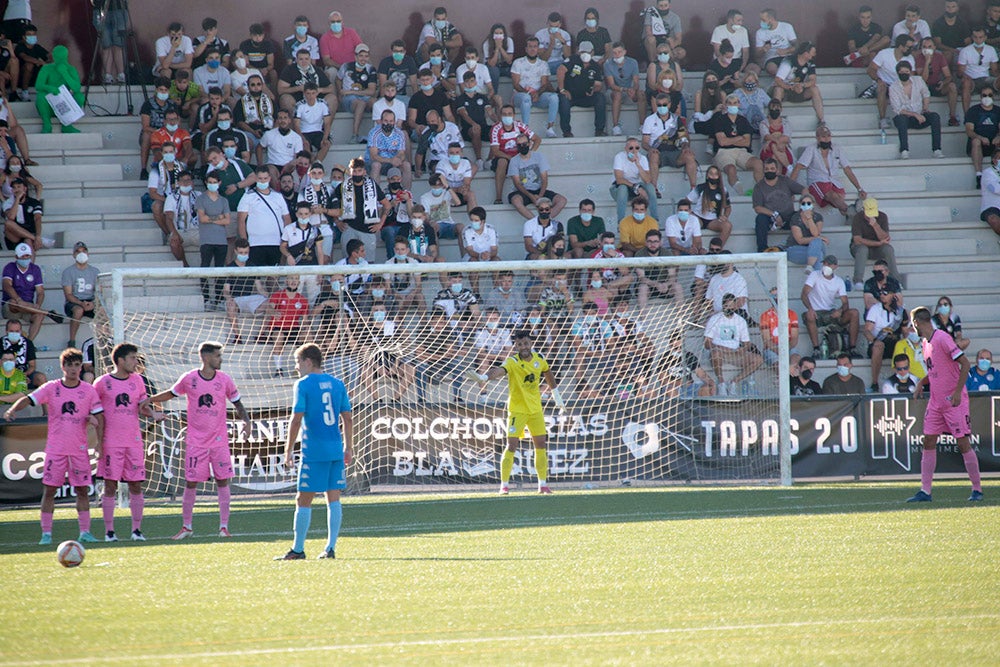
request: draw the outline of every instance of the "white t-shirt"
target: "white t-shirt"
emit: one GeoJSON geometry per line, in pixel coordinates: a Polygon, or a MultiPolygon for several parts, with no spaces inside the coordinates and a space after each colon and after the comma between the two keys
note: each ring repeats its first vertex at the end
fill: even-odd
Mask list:
{"type": "Polygon", "coordinates": [[[395,122],[398,124],[406,120],[407,114],[406,105],[401,102],[398,98],[394,98],[391,104],[386,101],[383,96],[375,101],[372,110],[372,121],[376,123],[381,123],[381,115],[384,110],[391,110],[395,115],[395,122]]]}
{"type": "Polygon", "coordinates": [[[521,87],[526,88],[538,89],[541,85],[542,77],[550,77],[550,71],[547,62],[537,58],[533,64],[525,57],[519,57],[512,63],[511,74],[518,74],[520,77],[520,83],[521,87]]]}
{"type": "Polygon", "coordinates": [[[22,19],[30,22],[32,19],[32,14],[30,0],[9,0],[6,11],[3,16],[3,20],[13,20],[22,19]]]}
{"type": "MultiPolygon", "coordinates": [[[[173,51],[173,55],[168,64],[178,64],[184,61],[188,54],[193,54],[193,44],[191,39],[187,35],[183,35],[177,48],[173,51]]],[[[159,60],[171,52],[171,41],[169,36],[165,35],[157,39],[155,43],[155,51],[157,59],[153,69],[153,74],[157,76],[160,72],[159,60]]]]}
{"type": "MultiPolygon", "coordinates": [[[[878,68],[878,78],[888,85],[895,83],[898,79],[896,72],[896,68],[897,62],[894,49],[890,46],[878,52],[872,61],[878,68]]],[[[900,60],[909,62],[912,68],[916,69],[914,60],[912,56],[906,55],[900,60]]],[[[978,62],[978,54],[976,57],[978,62]]]]}
{"type": "Polygon", "coordinates": [[[990,64],[1000,61],[996,49],[988,44],[983,46],[981,53],[977,51],[975,46],[971,44],[962,48],[959,52],[957,61],[960,66],[965,65],[965,75],[973,79],[985,78],[989,76],[990,64]],[[980,63],[980,55],[982,55],[982,60],[980,63]]]}
{"type": "Polygon", "coordinates": [[[797,36],[792,25],[786,22],[779,21],[774,29],[760,29],[756,32],[755,39],[755,46],[760,49],[768,42],[770,42],[770,46],[764,57],[765,61],[774,58],[779,57],[778,49],[788,49],[793,41],[797,40],[797,36]]]}
{"type": "Polygon", "coordinates": [[[246,224],[248,239],[251,246],[279,246],[284,225],[283,215],[287,214],[287,206],[281,193],[273,189],[267,194],[263,194],[254,188],[242,196],[237,208],[237,213],[247,213],[246,224]]]}
{"type": "Polygon", "coordinates": [[[621,171],[625,180],[634,185],[641,181],[640,174],[640,168],[648,172],[649,166],[648,160],[645,155],[639,154],[637,162],[629,161],[626,151],[621,151],[615,156],[612,169],[621,171]]]}
{"type": "Polygon", "coordinates": [[[684,248],[688,248],[692,247],[694,237],[702,237],[700,221],[697,216],[692,213],[686,222],[681,222],[677,214],[668,217],[665,222],[665,236],[676,240],[677,244],[684,248]]]}
{"type": "Polygon", "coordinates": [[[561,226],[556,220],[550,220],[547,227],[540,226],[537,216],[526,221],[523,225],[523,232],[522,236],[526,238],[531,238],[533,245],[537,246],[543,241],[555,235],[561,226]]]}
{"type": "Polygon", "coordinates": [[[738,349],[742,342],[750,342],[749,329],[744,318],[736,314],[727,316],[719,311],[709,319],[705,328],[705,338],[710,340],[716,345],[734,350],[738,349]]]}
{"type": "Polygon", "coordinates": [[[283,166],[294,160],[296,154],[304,149],[303,137],[291,129],[287,135],[282,135],[279,128],[275,127],[262,134],[261,144],[267,151],[266,163],[283,166]]]}
{"type": "Polygon", "coordinates": [[[570,35],[566,30],[559,28],[556,33],[551,33],[547,27],[539,30],[535,33],[535,37],[539,39],[539,48],[543,50],[552,46],[552,51],[548,60],[549,63],[562,63],[564,59],[563,48],[566,45],[572,45],[572,40],[570,35]]]}
{"type": "Polygon", "coordinates": [[[436,167],[436,172],[440,174],[451,188],[458,188],[464,185],[464,178],[473,178],[471,161],[463,157],[457,165],[452,165],[446,158],[439,161],[436,167]]]}
{"type": "Polygon", "coordinates": [[[1000,209],[1000,172],[991,166],[988,167],[984,165],[981,182],[981,204],[980,208],[981,212],[993,207],[1000,209]]]}
{"type": "Polygon", "coordinates": [[[878,337],[883,328],[888,328],[895,330],[899,327],[902,322],[904,316],[904,312],[901,308],[896,311],[887,311],[882,303],[875,303],[868,311],[865,321],[873,323],[873,334],[878,337]]]}
{"type": "Polygon", "coordinates": [[[229,71],[220,66],[214,72],[210,71],[207,64],[199,67],[194,70],[192,77],[195,83],[202,89],[203,93],[207,95],[208,91],[211,87],[217,87],[222,88],[225,93],[224,87],[231,84],[232,80],[229,71]]]}
{"type": "Polygon", "coordinates": [[[744,297],[748,297],[748,290],[746,281],[740,273],[734,270],[729,276],[725,276],[721,273],[712,276],[708,285],[705,298],[713,301],[713,310],[719,313],[722,309],[722,301],[725,294],[729,293],[738,298],[744,297]]]}
{"type": "MultiPolygon", "coordinates": [[[[477,62],[474,71],[476,78],[477,92],[484,94],[487,92],[487,86],[492,83],[488,67],[481,62],[477,62]]],[[[456,82],[461,90],[463,86],[463,77],[466,72],[470,71],[465,62],[464,62],[456,68],[456,82]]]]}
{"type": "Polygon", "coordinates": [[[745,26],[734,26],[736,32],[730,32],[726,24],[722,24],[714,28],[710,41],[714,45],[720,44],[723,40],[728,39],[731,43],[734,49],[734,58],[741,58],[742,48],[749,48],[749,37],[748,32],[745,26]]]}
{"type": "Polygon", "coordinates": [[[447,153],[449,144],[455,142],[464,147],[464,143],[459,128],[453,123],[449,121],[445,121],[445,126],[443,130],[437,133],[431,143],[427,153],[427,161],[434,161],[447,160],[447,153]]]}
{"type": "Polygon", "coordinates": [[[262,76],[258,69],[248,67],[244,75],[237,70],[233,70],[230,75],[231,84],[233,92],[240,95],[246,95],[249,91],[247,84],[248,79],[252,76],[262,76]]]}
{"type": "MultiPolygon", "coordinates": [[[[483,59],[489,59],[492,54],[494,40],[491,38],[484,41],[482,47],[481,51],[483,59]]],[[[505,52],[511,55],[514,53],[514,40],[510,37],[506,37],[505,45],[504,48],[505,52]]]]}
{"type": "Polygon", "coordinates": [[[840,297],[847,297],[846,286],[843,279],[835,274],[829,280],[823,276],[821,271],[813,271],[804,283],[812,289],[807,296],[812,309],[818,311],[834,310],[840,307],[840,297]]]}
{"type": "Polygon", "coordinates": [[[309,51],[311,59],[315,62],[319,62],[321,58],[319,48],[319,43],[317,39],[311,35],[306,34],[306,39],[302,42],[297,41],[297,36],[294,34],[285,38],[284,45],[286,48],[291,43],[291,59],[293,62],[298,52],[304,49],[309,51]]]}
{"type": "Polygon", "coordinates": [[[472,229],[471,225],[467,226],[463,229],[463,242],[467,255],[478,255],[482,253],[489,252],[495,247],[498,247],[499,243],[498,234],[495,228],[489,224],[484,224],[479,233],[472,229]]]}
{"type": "Polygon", "coordinates": [[[318,99],[315,104],[311,106],[303,99],[297,103],[295,111],[295,117],[301,121],[300,129],[302,133],[323,131],[323,120],[331,114],[329,108],[324,100],[318,99]]]}
{"type": "Polygon", "coordinates": [[[641,132],[642,135],[649,135],[651,144],[655,144],[658,140],[666,140],[675,136],[679,128],[679,117],[673,114],[665,121],[655,112],[645,118],[642,125],[641,132]]]}
{"type": "Polygon", "coordinates": [[[174,225],[179,232],[198,229],[199,225],[195,206],[198,198],[201,194],[193,189],[189,194],[185,195],[178,193],[166,197],[163,210],[165,215],[169,212],[174,213],[174,225]]]}
{"type": "MultiPolygon", "coordinates": [[[[931,30],[929,24],[923,19],[918,19],[915,25],[915,29],[912,35],[918,43],[925,38],[931,37],[931,30]]],[[[901,35],[910,34],[905,19],[896,23],[893,28],[890,42],[895,43],[896,38],[901,35]]]]}
{"type": "Polygon", "coordinates": [[[425,209],[427,213],[427,219],[432,222],[439,223],[447,223],[454,224],[451,214],[451,193],[446,190],[440,195],[436,196],[429,191],[420,196],[420,203],[425,209]]]}

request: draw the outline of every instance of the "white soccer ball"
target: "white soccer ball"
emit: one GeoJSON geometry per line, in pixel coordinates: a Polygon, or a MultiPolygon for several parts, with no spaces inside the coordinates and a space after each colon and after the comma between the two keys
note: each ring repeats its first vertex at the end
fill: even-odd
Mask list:
{"type": "Polygon", "coordinates": [[[65,567],[70,568],[77,567],[83,562],[85,555],[85,549],[78,541],[68,540],[61,543],[57,549],[57,559],[59,563],[65,567]]]}

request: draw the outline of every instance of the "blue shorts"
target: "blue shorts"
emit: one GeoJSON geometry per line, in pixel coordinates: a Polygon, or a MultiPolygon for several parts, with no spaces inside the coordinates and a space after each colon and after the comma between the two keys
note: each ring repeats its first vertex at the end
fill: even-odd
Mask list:
{"type": "Polygon", "coordinates": [[[312,493],[324,493],[331,490],[342,490],[346,489],[345,465],[343,459],[335,461],[301,462],[298,473],[297,491],[312,493]]]}

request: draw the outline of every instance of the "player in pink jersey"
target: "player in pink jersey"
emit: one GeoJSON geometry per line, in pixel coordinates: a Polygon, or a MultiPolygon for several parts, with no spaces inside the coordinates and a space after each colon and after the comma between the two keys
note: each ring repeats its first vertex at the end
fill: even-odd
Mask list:
{"type": "Polygon", "coordinates": [[[940,434],[947,433],[954,437],[962,454],[964,464],[972,485],[972,492],[968,501],[981,501],[983,497],[978,459],[970,444],[971,429],[968,396],[966,384],[970,368],[969,361],[948,333],[933,326],[931,313],[926,307],[919,307],[912,311],[910,317],[923,341],[923,355],[928,373],[917,385],[914,397],[919,397],[925,385],[930,382],[930,394],[924,418],[924,438],[921,462],[921,489],[906,502],[930,502],[932,498],[931,491],[937,456],[937,444],[940,434]]]}
{"type": "Polygon", "coordinates": [[[14,421],[17,412],[30,405],[48,405],[48,428],[45,450],[44,490],[41,502],[41,521],[42,535],[39,545],[51,545],[55,497],[67,477],[76,494],[76,504],[80,533],[78,538],[79,542],[97,542],[96,538],[90,533],[89,487],[92,482],[87,430],[89,425],[99,429],[103,418],[101,405],[93,386],[80,380],[83,363],[83,353],[77,348],[67,348],[59,355],[63,378],[46,383],[32,393],[17,400],[4,415],[8,422],[14,421]]]}
{"type": "Polygon", "coordinates": [[[214,477],[217,486],[220,517],[219,536],[231,537],[228,527],[230,496],[229,479],[234,475],[228,441],[226,401],[232,402],[240,419],[244,421],[248,433],[252,425],[234,382],[228,375],[220,371],[222,364],[222,343],[207,341],[200,345],[199,350],[202,366],[183,375],[171,389],[153,396],[149,401],[158,404],[179,396],[187,396],[187,427],[185,441],[185,474],[186,484],[182,506],[183,528],[171,539],[180,540],[193,534],[193,514],[197,485],[214,477]]]}
{"type": "Polygon", "coordinates": [[[150,405],[144,379],[135,371],[138,364],[138,347],[129,343],[120,343],[111,352],[116,372],[103,375],[95,381],[94,385],[103,409],[103,426],[98,432],[101,448],[98,464],[98,476],[105,480],[102,506],[106,542],[118,541],[114,529],[115,498],[120,480],[128,483],[132,528],[131,537],[133,541],[145,541],[141,528],[144,505],[142,483],[145,479],[144,445],[141,434],[140,414],[161,421],[164,414],[154,411],[150,405]]]}

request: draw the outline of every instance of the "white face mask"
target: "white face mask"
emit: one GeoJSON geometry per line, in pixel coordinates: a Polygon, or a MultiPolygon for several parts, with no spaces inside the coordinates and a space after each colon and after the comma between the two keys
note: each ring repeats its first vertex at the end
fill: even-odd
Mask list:
{"type": "Polygon", "coordinates": [[[582,62],[587,63],[591,62],[592,58],[592,54],[588,52],[583,52],[581,53],[580,54],[580,58],[582,62]]]}
{"type": "Polygon", "coordinates": [[[79,252],[76,256],[76,261],[81,264],[86,264],[89,259],[88,253],[84,252],[79,252]]]}
{"type": "Polygon", "coordinates": [[[246,59],[241,57],[235,59],[235,64],[238,69],[243,69],[246,67],[247,63],[246,59]]]}
{"type": "Polygon", "coordinates": [[[834,271],[833,267],[827,265],[822,267],[822,273],[824,277],[829,278],[834,275],[834,271]]]}

